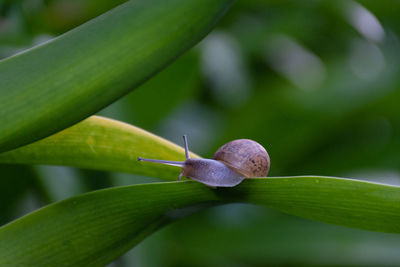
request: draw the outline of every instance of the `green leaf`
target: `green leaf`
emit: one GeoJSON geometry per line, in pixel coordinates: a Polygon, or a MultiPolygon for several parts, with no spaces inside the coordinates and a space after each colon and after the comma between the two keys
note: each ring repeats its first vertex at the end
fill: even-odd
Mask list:
{"type": "MultiPolygon", "coordinates": [[[[51,136],[36,142],[5,153],[0,154],[0,163],[21,164],[36,164],[65,165],[93,169],[122,172],[126,172],[155,177],[166,180],[176,180],[181,170],[180,168],[158,164],[138,162],[137,157],[151,158],[181,161],[185,160],[184,149],[164,139],[134,126],[128,124],[98,116],[93,116],[73,126],[51,136]]],[[[192,157],[198,157],[197,155],[191,154],[192,157]]]]}
{"type": "Polygon", "coordinates": [[[224,190],[223,195],[223,199],[227,199],[231,201],[243,201],[267,206],[281,211],[290,214],[318,221],[339,225],[361,229],[381,232],[400,233],[400,187],[352,179],[329,177],[302,177],[284,177],[273,179],[253,179],[244,184],[240,187],[236,187],[231,190],[224,190]]]}
{"type": "Polygon", "coordinates": [[[284,177],[282,178],[260,178],[248,179],[237,187],[212,189],[199,183],[191,181],[147,184],[113,188],[92,192],[50,205],[0,228],[0,265],[32,266],[59,266],[63,265],[84,266],[101,266],[115,259],[132,247],[145,237],[167,223],[193,212],[202,207],[232,202],[247,202],[268,206],[286,213],[324,222],[374,231],[400,233],[400,188],[392,186],[341,178],[317,177],[284,177]]]}
{"type": "Polygon", "coordinates": [[[112,10],[49,42],[12,57],[0,61],[0,151],[6,151],[48,136],[73,124],[94,113],[114,101],[142,83],[196,43],[207,34],[230,5],[233,0],[131,0],[112,10]]]}

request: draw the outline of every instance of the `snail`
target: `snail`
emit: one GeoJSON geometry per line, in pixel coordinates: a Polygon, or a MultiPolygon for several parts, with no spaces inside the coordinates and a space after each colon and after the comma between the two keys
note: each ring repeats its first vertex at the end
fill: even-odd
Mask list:
{"type": "Polygon", "coordinates": [[[215,153],[212,159],[190,159],[187,138],[186,134],[183,137],[184,140],[186,160],[182,162],[165,160],[147,159],[139,157],[137,161],[143,161],[152,162],[175,166],[182,167],[182,171],[178,178],[178,181],[184,176],[212,187],[232,187],[237,185],[242,182],[245,178],[252,177],[266,177],[268,173],[270,165],[270,158],[265,148],[255,141],[248,139],[240,139],[229,142],[218,149],[215,153]]]}

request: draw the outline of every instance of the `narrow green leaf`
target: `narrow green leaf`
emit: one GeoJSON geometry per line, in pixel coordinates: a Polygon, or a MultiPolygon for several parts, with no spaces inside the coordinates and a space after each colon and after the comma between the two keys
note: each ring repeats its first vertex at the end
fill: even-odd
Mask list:
{"type": "Polygon", "coordinates": [[[0,61],[0,151],[9,150],[45,137],[69,126],[96,112],[139,85],[196,43],[207,34],[230,5],[233,0],[131,0],[112,10],[49,42],[4,60],[0,61]]]}
{"type": "Polygon", "coordinates": [[[149,187],[143,186],[113,188],[95,192],[72,198],[44,208],[0,229],[0,266],[103,266],[119,256],[137,243],[142,239],[169,221],[173,217],[168,217],[168,210],[172,215],[174,209],[203,203],[216,198],[214,193],[201,184],[167,184],[153,184],[149,187]]]}
{"type": "Polygon", "coordinates": [[[317,177],[285,177],[281,178],[266,178],[248,179],[237,187],[212,189],[202,184],[190,181],[147,184],[113,188],[92,192],[50,205],[0,228],[0,265],[33,266],[59,266],[63,265],[86,266],[101,266],[113,260],[132,247],[145,237],[167,223],[204,207],[232,202],[248,202],[271,207],[286,213],[324,222],[380,232],[400,233],[400,188],[392,186],[341,178],[317,177]]]}
{"type": "Polygon", "coordinates": [[[232,188],[231,190],[220,190],[223,195],[223,199],[233,201],[238,200],[267,206],[289,214],[333,224],[380,232],[400,233],[400,187],[375,183],[352,179],[329,177],[316,177],[282,177],[274,179],[252,179],[246,183],[239,187],[232,188]]]}
{"type": "MultiPolygon", "coordinates": [[[[11,151],[0,154],[0,163],[21,164],[36,164],[65,165],[93,169],[122,172],[127,172],[154,177],[167,180],[176,180],[181,170],[180,168],[151,163],[138,162],[137,159],[139,157],[181,161],[185,160],[184,149],[162,138],[141,129],[128,124],[98,116],[93,116],[73,126],[51,136],[30,144],[11,151]]],[[[191,154],[192,157],[198,157],[197,155],[191,154]]]]}

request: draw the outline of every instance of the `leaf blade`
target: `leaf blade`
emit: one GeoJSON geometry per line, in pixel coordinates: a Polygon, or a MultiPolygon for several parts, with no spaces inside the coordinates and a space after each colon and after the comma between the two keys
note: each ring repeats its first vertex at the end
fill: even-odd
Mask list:
{"type": "Polygon", "coordinates": [[[327,177],[308,177],[259,178],[248,179],[237,187],[212,189],[194,181],[159,183],[112,188],[93,192],[72,198],[46,207],[0,228],[0,263],[27,264],[34,262],[42,266],[67,263],[82,265],[89,264],[102,265],[117,257],[162,225],[195,211],[199,207],[235,202],[247,202],[274,208],[289,214],[320,221],[362,229],[384,232],[400,233],[400,191],[399,187],[341,178],[327,177]],[[68,253],[70,246],[76,246],[83,249],[68,253]],[[48,255],[55,255],[50,263],[48,255]],[[38,239],[45,244],[37,245],[38,239]],[[70,243],[65,243],[66,238],[70,243]]]}
{"type": "Polygon", "coordinates": [[[144,237],[157,229],[168,221],[168,217],[164,213],[174,207],[205,201],[212,197],[212,192],[206,192],[208,189],[200,185],[184,187],[176,195],[163,184],[152,184],[157,190],[159,196],[154,196],[151,190],[145,190],[144,185],[133,187],[121,187],[116,190],[108,189],[80,196],[48,206],[21,219],[3,227],[0,236],[0,243],[1,265],[39,266],[103,266],[119,256],[138,242],[144,237]],[[197,197],[191,196],[193,192],[197,192],[197,197]],[[149,210],[149,204],[154,208],[149,210]]]}
{"type": "Polygon", "coordinates": [[[318,221],[339,225],[361,229],[381,232],[400,233],[400,187],[352,179],[332,177],[312,176],[300,176],[296,177],[282,177],[264,180],[259,178],[252,179],[252,183],[245,183],[241,188],[232,188],[225,197],[232,200],[236,198],[236,194],[242,194],[247,191],[247,195],[239,198],[247,202],[264,205],[281,211],[290,214],[318,221]],[[229,197],[229,194],[233,195],[233,198],[229,197]]]}
{"type": "MultiPolygon", "coordinates": [[[[160,178],[166,180],[176,180],[181,170],[180,168],[158,164],[137,161],[138,157],[163,159],[168,160],[183,161],[185,158],[183,148],[164,139],[139,128],[122,122],[98,116],[93,116],[73,126],[51,136],[30,144],[11,151],[0,154],[0,163],[17,164],[38,164],[61,165],[72,166],[84,168],[120,172],[125,172],[160,178]]],[[[191,157],[199,157],[192,153],[191,157]]]]}
{"type": "Polygon", "coordinates": [[[17,55],[0,61],[0,152],[6,151],[37,140],[63,129],[83,119],[111,103],[145,81],[204,37],[228,8],[232,0],[137,0],[129,1],[110,11],[45,44],[41,45],[17,55]]]}

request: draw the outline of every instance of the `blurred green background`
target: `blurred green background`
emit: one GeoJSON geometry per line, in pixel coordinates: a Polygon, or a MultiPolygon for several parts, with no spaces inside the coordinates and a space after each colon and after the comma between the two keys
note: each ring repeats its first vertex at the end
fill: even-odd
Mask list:
{"type": "MultiPolygon", "coordinates": [[[[190,150],[209,158],[219,146],[232,139],[241,138],[255,139],[268,149],[272,163],[270,176],[302,175],[310,174],[348,177],[400,185],[400,117],[399,112],[400,88],[400,1],[344,1],[247,0],[237,1],[209,36],[158,75],[131,93],[100,112],[99,114],[133,124],[180,144],[182,134],[189,134],[190,150]]],[[[400,266],[400,236],[396,235],[370,232],[323,224],[285,215],[263,207],[240,204],[232,204],[203,211],[183,219],[157,232],[110,266],[400,266]]],[[[157,181],[155,178],[53,166],[20,166],[0,165],[0,225],[4,224],[46,204],[88,191],[105,187],[157,181]]],[[[106,0],[1,0],[0,5],[0,58],[4,58],[61,34],[123,2],[106,0]]]]}

